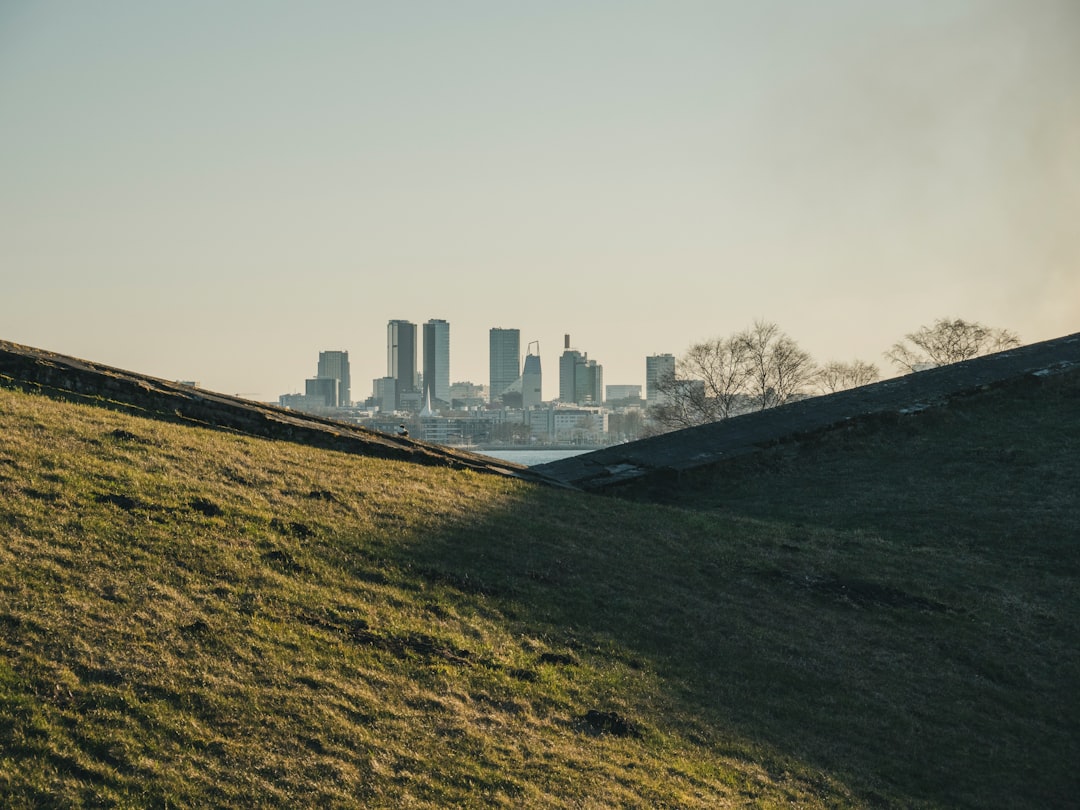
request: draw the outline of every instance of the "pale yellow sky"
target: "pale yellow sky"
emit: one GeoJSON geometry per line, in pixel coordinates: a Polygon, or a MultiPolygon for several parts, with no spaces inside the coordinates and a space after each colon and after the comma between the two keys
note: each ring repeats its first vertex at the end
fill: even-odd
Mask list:
{"type": "Polygon", "coordinates": [[[1080,7],[1074,0],[770,0],[759,2],[336,3],[234,2],[76,4],[46,1],[0,4],[0,268],[4,290],[0,337],[174,379],[196,379],[209,388],[267,399],[302,388],[322,349],[349,349],[357,398],[385,371],[385,324],[392,318],[451,321],[451,377],[486,383],[488,329],[520,327],[523,341],[540,340],[547,398],[557,395],[557,360],[564,334],[604,366],[606,384],[643,384],[646,354],[684,351],[691,343],[744,328],[757,317],[775,321],[819,361],[861,358],[886,367],[881,353],[906,332],[946,315],[1013,329],[1028,343],[1080,330],[1080,7]]]}

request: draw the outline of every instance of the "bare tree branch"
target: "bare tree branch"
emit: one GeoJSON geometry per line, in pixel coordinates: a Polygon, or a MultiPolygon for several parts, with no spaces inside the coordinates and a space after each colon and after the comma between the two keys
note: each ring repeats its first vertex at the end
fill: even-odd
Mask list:
{"type": "Polygon", "coordinates": [[[785,403],[802,395],[813,381],[816,370],[811,357],[773,323],[758,321],[750,328],[727,338],[719,338],[693,345],[677,363],[676,373],[656,383],[662,402],[650,410],[651,418],[669,428],[690,427],[727,418],[748,409],[746,403],[761,409],[785,403]]]}
{"type": "Polygon", "coordinates": [[[832,361],[820,367],[816,379],[817,386],[820,392],[826,394],[857,387],[875,382],[880,378],[880,372],[876,365],[859,360],[855,360],[850,363],[832,361]]]}
{"type": "Polygon", "coordinates": [[[680,379],[674,374],[669,374],[657,381],[656,389],[660,396],[660,402],[649,409],[652,419],[669,428],[676,429],[694,426],[717,420],[713,404],[705,394],[705,385],[699,380],[680,379]]]}
{"type": "Polygon", "coordinates": [[[678,371],[683,380],[701,380],[704,384],[704,395],[706,402],[701,403],[702,410],[709,415],[708,421],[726,418],[732,415],[740,398],[744,395],[750,372],[746,347],[734,338],[717,338],[691,347],[683,358],[679,360],[678,371]]]}
{"type": "Polygon", "coordinates": [[[1017,334],[1005,329],[988,327],[979,323],[956,319],[941,318],[936,321],[933,326],[923,326],[895,344],[884,356],[902,370],[911,372],[923,367],[945,365],[1019,346],[1020,340],[1017,334]]]}
{"type": "Polygon", "coordinates": [[[749,365],[749,386],[747,392],[760,410],[787,403],[799,397],[813,380],[816,370],[814,362],[808,353],[804,351],[774,323],[759,320],[749,329],[736,335],[734,339],[744,347],[749,365]]]}

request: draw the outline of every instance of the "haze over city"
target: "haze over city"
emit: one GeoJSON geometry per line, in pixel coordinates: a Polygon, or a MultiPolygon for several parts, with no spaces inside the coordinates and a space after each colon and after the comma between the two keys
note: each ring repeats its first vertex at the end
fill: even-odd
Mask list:
{"type": "Polygon", "coordinates": [[[973,0],[697,2],[409,3],[46,3],[0,5],[0,255],[5,303],[0,338],[268,401],[302,386],[322,349],[348,350],[357,399],[385,372],[388,320],[451,322],[451,379],[486,383],[490,327],[520,328],[522,345],[538,340],[545,370],[544,399],[557,396],[557,362],[564,336],[603,365],[607,384],[643,384],[646,358],[741,329],[761,317],[776,323],[819,361],[863,359],[893,373],[881,354],[906,333],[947,315],[1014,330],[1027,343],[1078,331],[1080,314],[1080,5],[1073,0],[973,0]]]}

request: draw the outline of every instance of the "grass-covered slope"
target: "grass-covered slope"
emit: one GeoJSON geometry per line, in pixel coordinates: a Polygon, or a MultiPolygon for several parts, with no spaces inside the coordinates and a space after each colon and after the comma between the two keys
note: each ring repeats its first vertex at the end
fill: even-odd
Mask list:
{"type": "Polygon", "coordinates": [[[586,495],[489,475],[385,461],[153,421],[0,389],[0,806],[639,807],[1064,807],[1077,796],[1079,654],[1077,650],[1077,388],[1060,381],[1043,386],[1013,419],[1014,405],[990,397],[966,410],[857,437],[832,452],[856,465],[870,499],[821,497],[839,484],[800,477],[800,459],[780,456],[744,471],[740,492],[702,483],[693,502],[671,507],[586,495]],[[948,468],[932,450],[950,441],[963,468],[948,468]],[[939,487],[876,486],[906,476],[895,468],[939,487]]]}

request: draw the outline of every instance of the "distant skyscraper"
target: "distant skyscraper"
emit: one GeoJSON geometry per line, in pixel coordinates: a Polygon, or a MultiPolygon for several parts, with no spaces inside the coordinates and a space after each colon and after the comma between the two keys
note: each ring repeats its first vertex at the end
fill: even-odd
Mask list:
{"type": "Polygon", "coordinates": [[[449,322],[439,319],[432,319],[423,325],[423,369],[424,403],[430,404],[433,409],[438,409],[439,405],[447,407],[451,404],[449,364],[450,345],[449,322]]]}
{"type": "Polygon", "coordinates": [[[395,407],[400,407],[402,395],[417,391],[417,346],[416,325],[406,320],[392,320],[388,322],[387,335],[387,376],[395,379],[397,403],[395,407]]]}
{"type": "Polygon", "coordinates": [[[577,366],[575,376],[575,391],[576,401],[580,404],[591,404],[600,405],[603,400],[603,367],[594,360],[589,360],[586,354],[583,362],[577,366]]]}
{"type": "Polygon", "coordinates": [[[529,352],[525,358],[522,376],[522,405],[523,409],[540,406],[542,402],[542,381],[541,362],[539,354],[533,354],[531,350],[534,344],[539,352],[539,344],[535,342],[529,344],[529,352]]]}
{"type": "Polygon", "coordinates": [[[350,372],[349,360],[347,351],[324,351],[319,354],[317,377],[322,378],[332,378],[338,380],[338,406],[347,407],[352,404],[351,395],[350,372]]]}
{"type": "Polygon", "coordinates": [[[570,348],[570,336],[566,334],[564,342],[564,351],[560,358],[560,391],[559,398],[561,402],[582,404],[591,403],[599,405],[602,401],[603,389],[603,368],[593,360],[589,360],[587,355],[575,349],[570,348]]]}
{"type": "Polygon", "coordinates": [[[657,404],[662,397],[657,389],[657,383],[663,379],[674,379],[676,368],[676,361],[674,356],[669,353],[646,357],[646,401],[650,404],[657,404]]]}
{"type": "Polygon", "coordinates": [[[491,402],[498,402],[502,394],[516,382],[520,376],[520,329],[491,328],[489,334],[489,396],[491,402]]]}
{"type": "Polygon", "coordinates": [[[559,401],[565,403],[576,402],[575,395],[575,371],[577,363],[582,360],[583,356],[579,351],[570,348],[570,337],[567,333],[564,338],[564,351],[560,357],[559,366],[559,401]]]}

